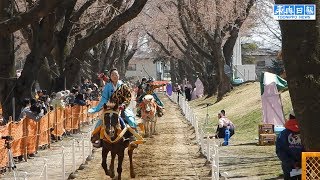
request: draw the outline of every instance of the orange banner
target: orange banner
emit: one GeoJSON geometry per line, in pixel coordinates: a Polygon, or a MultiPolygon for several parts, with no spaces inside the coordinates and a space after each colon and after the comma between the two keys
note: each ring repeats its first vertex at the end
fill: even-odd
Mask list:
{"type": "Polygon", "coordinates": [[[45,116],[41,118],[41,119],[38,123],[38,127],[39,141],[38,146],[41,146],[46,145],[50,143],[50,137],[49,122],[48,124],[49,120],[49,116],[47,113],[45,116]]]}
{"type": "Polygon", "coordinates": [[[55,121],[54,126],[55,124],[54,129],[55,130],[51,133],[55,136],[62,136],[65,131],[64,128],[64,123],[65,121],[64,116],[65,118],[64,113],[64,109],[60,108],[58,108],[55,110],[54,123],[55,121]]]}
{"type": "MultiPolygon", "coordinates": [[[[3,168],[7,166],[8,158],[7,153],[7,149],[5,147],[5,140],[1,139],[0,140],[0,168],[3,168]]],[[[9,135],[9,129],[8,125],[1,127],[0,132],[0,136],[5,136],[9,135]]]]}
{"type": "Polygon", "coordinates": [[[20,121],[16,123],[17,122],[12,122],[11,125],[11,130],[12,128],[11,135],[13,138],[12,148],[12,152],[14,157],[20,156],[25,154],[25,138],[24,129],[26,129],[25,126],[25,119],[24,119],[20,121]]]}
{"type": "Polygon", "coordinates": [[[73,129],[78,129],[80,124],[81,107],[82,106],[76,105],[72,107],[72,123],[73,123],[72,125],[73,129]]]}
{"type": "Polygon", "coordinates": [[[28,154],[32,154],[36,152],[37,148],[37,122],[32,119],[30,119],[26,118],[25,120],[27,124],[26,135],[27,142],[26,140],[27,148],[27,152],[28,154]]]}
{"type": "Polygon", "coordinates": [[[66,107],[65,112],[65,130],[67,131],[71,131],[73,129],[72,122],[72,108],[73,107],[70,106],[66,107]]]}
{"type": "MultiPolygon", "coordinates": [[[[93,114],[88,114],[88,109],[97,105],[99,101],[91,101],[89,107],[85,106],[80,106],[76,105],[72,107],[70,106],[64,109],[59,108],[53,111],[51,111],[43,117],[37,122],[31,119],[26,118],[18,122],[11,122],[4,126],[0,126],[0,137],[3,136],[10,135],[13,137],[12,148],[11,146],[12,152],[14,157],[21,156],[26,154],[31,154],[36,152],[39,146],[47,145],[50,144],[51,139],[50,135],[52,134],[56,136],[62,136],[66,129],[68,131],[75,129],[79,129],[81,123],[85,123],[89,122],[100,114],[101,112],[93,114]]],[[[7,150],[5,147],[5,141],[0,138],[0,168],[6,167],[8,160],[7,154],[7,150]]]]}

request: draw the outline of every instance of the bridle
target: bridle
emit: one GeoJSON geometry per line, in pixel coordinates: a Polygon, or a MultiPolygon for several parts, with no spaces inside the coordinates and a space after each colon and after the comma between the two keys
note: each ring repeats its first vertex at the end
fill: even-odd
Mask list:
{"type": "Polygon", "coordinates": [[[101,116],[102,116],[103,122],[104,132],[103,130],[104,136],[108,142],[109,141],[111,143],[115,143],[119,141],[123,136],[125,132],[125,131],[121,130],[123,131],[117,136],[115,140],[113,140],[110,138],[115,136],[115,135],[113,131],[111,130],[113,130],[112,121],[112,117],[114,114],[118,115],[118,124],[117,122],[118,126],[120,124],[119,121],[119,116],[121,113],[121,111],[117,111],[112,109],[107,109],[109,110],[104,111],[101,116]],[[106,126],[105,121],[104,119],[106,114],[109,114],[109,127],[110,128],[106,128],[107,124],[106,126]],[[110,130],[109,131],[109,135],[106,131],[106,129],[110,130]]]}

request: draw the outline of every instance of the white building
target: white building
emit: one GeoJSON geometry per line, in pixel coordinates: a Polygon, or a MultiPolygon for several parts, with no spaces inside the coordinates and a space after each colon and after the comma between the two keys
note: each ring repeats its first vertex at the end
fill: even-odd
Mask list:
{"type": "Polygon", "coordinates": [[[140,80],[144,77],[148,78],[152,78],[155,80],[166,80],[171,76],[167,73],[165,73],[169,67],[170,66],[161,62],[154,62],[154,60],[150,54],[151,53],[141,51],[135,55],[130,61],[125,76],[128,78],[133,78],[135,81],[140,80]],[[166,71],[163,70],[166,69],[166,71]]]}
{"type": "Polygon", "coordinates": [[[242,65],[242,61],[241,42],[241,38],[238,38],[234,47],[233,52],[232,66],[233,74],[233,78],[239,78],[243,79],[244,82],[248,81],[252,81],[256,80],[257,76],[256,75],[256,66],[251,64],[242,65]]]}

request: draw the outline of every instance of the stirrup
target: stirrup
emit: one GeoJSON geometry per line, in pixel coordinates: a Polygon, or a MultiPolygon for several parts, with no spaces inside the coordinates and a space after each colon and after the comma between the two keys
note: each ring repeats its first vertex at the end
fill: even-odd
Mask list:
{"type": "Polygon", "coordinates": [[[101,143],[101,140],[98,140],[94,142],[92,142],[92,144],[95,148],[99,148],[102,147],[102,143],[101,143]],[[98,142],[97,141],[98,141],[98,142]]]}

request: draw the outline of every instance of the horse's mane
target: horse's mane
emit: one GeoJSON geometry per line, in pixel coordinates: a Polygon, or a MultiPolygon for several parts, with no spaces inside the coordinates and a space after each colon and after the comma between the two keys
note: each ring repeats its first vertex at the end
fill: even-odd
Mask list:
{"type": "Polygon", "coordinates": [[[118,87],[112,95],[110,99],[110,102],[115,103],[117,107],[122,104],[125,104],[127,106],[129,105],[132,97],[130,89],[127,84],[123,84],[119,87],[118,87]]]}

